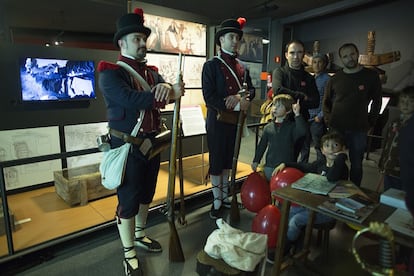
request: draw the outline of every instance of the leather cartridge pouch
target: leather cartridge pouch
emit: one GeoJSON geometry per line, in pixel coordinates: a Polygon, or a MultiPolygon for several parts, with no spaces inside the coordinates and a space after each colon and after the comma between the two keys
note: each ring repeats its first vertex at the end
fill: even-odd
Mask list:
{"type": "Polygon", "coordinates": [[[237,125],[238,122],[239,112],[235,111],[221,110],[217,110],[217,121],[218,121],[229,124],[237,125]]]}
{"type": "Polygon", "coordinates": [[[131,143],[137,145],[140,151],[146,158],[151,159],[165,149],[170,146],[171,140],[171,131],[167,129],[157,135],[153,138],[143,138],[130,136],[130,135],[114,129],[109,129],[109,133],[113,136],[121,139],[125,142],[131,143]]]}
{"type": "Polygon", "coordinates": [[[160,153],[164,150],[170,147],[172,134],[170,130],[164,130],[164,131],[154,137],[151,148],[147,154],[148,159],[152,159],[152,158],[160,153]]]}

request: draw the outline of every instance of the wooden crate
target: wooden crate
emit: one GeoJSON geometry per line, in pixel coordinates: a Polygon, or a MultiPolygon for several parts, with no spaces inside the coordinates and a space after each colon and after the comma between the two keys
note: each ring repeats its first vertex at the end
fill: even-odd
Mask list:
{"type": "Polygon", "coordinates": [[[78,205],[76,204],[85,205],[90,200],[98,199],[106,196],[115,194],[117,190],[107,190],[101,183],[101,175],[99,171],[99,163],[75,168],[66,169],[54,172],[54,180],[56,193],[67,203],[71,206],[78,205]]]}

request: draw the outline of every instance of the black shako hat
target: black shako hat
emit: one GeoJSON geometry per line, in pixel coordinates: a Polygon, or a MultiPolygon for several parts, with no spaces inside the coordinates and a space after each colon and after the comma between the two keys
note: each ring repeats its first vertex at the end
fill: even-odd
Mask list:
{"type": "Polygon", "coordinates": [[[221,45],[220,44],[219,38],[223,35],[227,33],[232,32],[239,34],[240,38],[241,38],[243,34],[242,27],[243,29],[245,22],[246,24],[246,19],[241,17],[240,16],[237,20],[235,19],[228,19],[223,21],[219,27],[218,30],[215,35],[215,42],[217,45],[221,45]]]}
{"type": "Polygon", "coordinates": [[[148,38],[151,33],[151,29],[143,25],[144,21],[143,10],[139,8],[135,8],[133,13],[129,13],[124,15],[118,19],[117,24],[116,22],[117,31],[114,36],[113,42],[117,48],[119,48],[118,41],[121,38],[125,35],[136,32],[140,33],[144,33],[148,38]]]}

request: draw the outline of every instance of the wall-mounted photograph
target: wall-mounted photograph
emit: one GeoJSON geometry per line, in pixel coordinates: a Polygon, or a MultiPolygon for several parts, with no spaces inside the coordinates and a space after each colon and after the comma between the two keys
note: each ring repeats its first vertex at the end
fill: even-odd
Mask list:
{"type": "Polygon", "coordinates": [[[263,46],[262,37],[256,35],[248,34],[244,34],[240,42],[239,53],[239,57],[241,60],[248,61],[262,62],[263,58],[263,46]]]}
{"type": "MultiPolygon", "coordinates": [[[[176,83],[177,74],[178,66],[178,55],[161,54],[147,53],[147,64],[156,66],[166,82],[172,83],[176,83]]],[[[185,84],[185,88],[201,88],[201,75],[202,67],[206,59],[203,57],[188,56],[184,56],[183,63],[183,77],[185,84]]]]}
{"type": "Polygon", "coordinates": [[[246,62],[242,62],[245,64],[249,71],[253,86],[257,89],[260,89],[261,87],[261,77],[260,77],[262,70],[262,64],[260,63],[246,62]]]}
{"type": "Polygon", "coordinates": [[[189,55],[193,55],[206,56],[206,25],[202,24],[179,20],[172,18],[157,16],[158,15],[145,14],[145,24],[151,29],[151,33],[147,41],[147,46],[150,51],[159,52],[176,53],[180,52],[189,55]]]}

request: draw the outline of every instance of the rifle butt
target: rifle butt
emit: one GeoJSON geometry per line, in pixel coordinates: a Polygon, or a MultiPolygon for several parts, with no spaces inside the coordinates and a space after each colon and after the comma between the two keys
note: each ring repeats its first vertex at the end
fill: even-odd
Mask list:
{"type": "Polygon", "coordinates": [[[180,241],[174,222],[169,222],[170,226],[170,232],[169,251],[169,260],[173,262],[184,262],[185,260],[180,241]]]}

